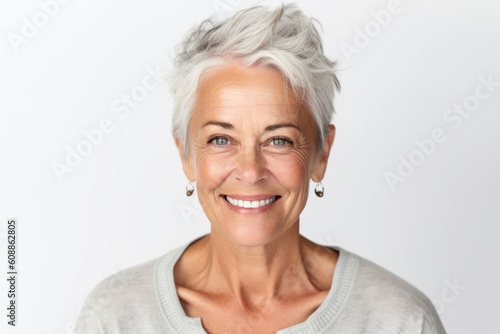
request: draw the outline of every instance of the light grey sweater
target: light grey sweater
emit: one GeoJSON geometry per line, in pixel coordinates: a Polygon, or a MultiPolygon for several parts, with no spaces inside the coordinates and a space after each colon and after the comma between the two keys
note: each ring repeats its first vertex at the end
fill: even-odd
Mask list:
{"type": "MultiPolygon", "coordinates": [[[[446,333],[434,307],[427,297],[408,283],[370,261],[337,247],[332,247],[340,252],[331,288],[324,302],[310,316],[306,321],[277,332],[281,334],[288,333],[308,333],[312,334],[327,333],[446,333]]],[[[104,333],[114,334],[169,333],[180,333],[184,334],[205,333],[200,318],[190,318],[184,312],[177,295],[174,281],[173,270],[175,264],[189,244],[188,244],[149,262],[122,271],[105,279],[95,287],[87,299],[77,321],[75,334],[104,333]]]]}

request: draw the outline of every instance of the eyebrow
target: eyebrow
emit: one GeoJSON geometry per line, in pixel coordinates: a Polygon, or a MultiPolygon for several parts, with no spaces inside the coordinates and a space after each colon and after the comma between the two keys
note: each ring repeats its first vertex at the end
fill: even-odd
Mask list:
{"type": "Polygon", "coordinates": [[[290,127],[294,128],[300,131],[302,131],[299,127],[294,124],[290,123],[280,123],[278,124],[270,125],[265,128],[265,131],[273,131],[279,129],[279,128],[290,127]]]}
{"type": "Polygon", "coordinates": [[[208,125],[212,125],[219,126],[225,129],[234,129],[234,126],[232,124],[224,122],[213,121],[209,121],[203,124],[202,128],[208,126],[208,125]]]}
{"type": "MultiPolygon", "coordinates": [[[[264,131],[267,132],[276,130],[280,128],[288,127],[292,127],[298,129],[296,130],[302,131],[299,127],[294,124],[290,123],[277,123],[279,124],[275,124],[267,126],[264,131]]],[[[209,121],[205,123],[202,127],[203,127],[211,125],[222,127],[222,128],[230,130],[234,129],[234,127],[232,124],[225,122],[213,121],[209,121]]]]}

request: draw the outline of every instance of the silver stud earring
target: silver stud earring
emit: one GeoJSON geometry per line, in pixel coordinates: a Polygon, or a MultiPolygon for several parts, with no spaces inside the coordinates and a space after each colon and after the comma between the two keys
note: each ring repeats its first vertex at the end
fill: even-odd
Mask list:
{"type": "Polygon", "coordinates": [[[324,192],[324,188],[321,182],[319,182],[316,186],[314,190],[316,195],[321,198],[322,196],[323,198],[324,192]]]}
{"type": "Polygon", "coordinates": [[[192,183],[190,181],[189,183],[186,187],[186,196],[188,196],[188,197],[192,195],[193,194],[195,189],[192,183]]]}

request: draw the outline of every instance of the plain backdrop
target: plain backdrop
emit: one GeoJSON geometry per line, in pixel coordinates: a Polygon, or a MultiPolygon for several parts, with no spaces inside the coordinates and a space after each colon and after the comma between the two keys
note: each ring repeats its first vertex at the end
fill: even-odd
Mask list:
{"type": "MultiPolygon", "coordinates": [[[[71,333],[79,309],[91,289],[102,279],[125,268],[151,260],[208,232],[210,227],[196,200],[185,196],[186,181],[170,131],[172,99],[164,82],[176,47],[188,29],[213,14],[223,17],[255,2],[240,0],[174,1],[130,0],[70,1],[0,1],[0,268],[7,274],[6,232],[8,218],[18,219],[18,325],[15,330],[6,325],[7,281],[0,279],[0,333],[71,333]],[[85,136],[101,126],[108,131],[89,147],[85,136]],[[69,168],[65,159],[77,148],[86,154],[79,160],[73,156],[69,168]],[[67,166],[59,179],[53,166],[67,166]],[[160,84],[148,77],[152,71],[160,84]],[[126,96],[133,96],[127,107],[126,96]]],[[[433,300],[449,333],[500,333],[500,227],[500,148],[500,2],[492,0],[392,1],[345,0],[331,1],[296,1],[305,12],[321,21],[325,53],[338,61],[342,91],[335,102],[337,135],[324,184],[325,198],[316,198],[312,192],[301,218],[302,233],[316,242],[339,246],[374,261],[412,283],[433,300]],[[429,144],[434,131],[440,133],[441,143],[429,144]],[[392,188],[386,177],[400,175],[392,188]],[[461,115],[453,111],[465,104],[468,109],[461,115]]],[[[274,7],[278,1],[261,1],[274,7]]]]}

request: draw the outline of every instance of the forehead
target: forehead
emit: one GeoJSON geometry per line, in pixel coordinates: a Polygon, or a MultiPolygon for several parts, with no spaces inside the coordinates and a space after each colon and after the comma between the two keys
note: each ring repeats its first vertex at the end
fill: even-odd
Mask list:
{"type": "Polygon", "coordinates": [[[222,116],[270,116],[276,116],[298,121],[309,116],[296,97],[292,89],[287,83],[278,70],[267,67],[244,67],[240,65],[229,65],[222,68],[214,69],[202,77],[197,92],[196,105],[193,111],[195,119],[222,116]]]}

